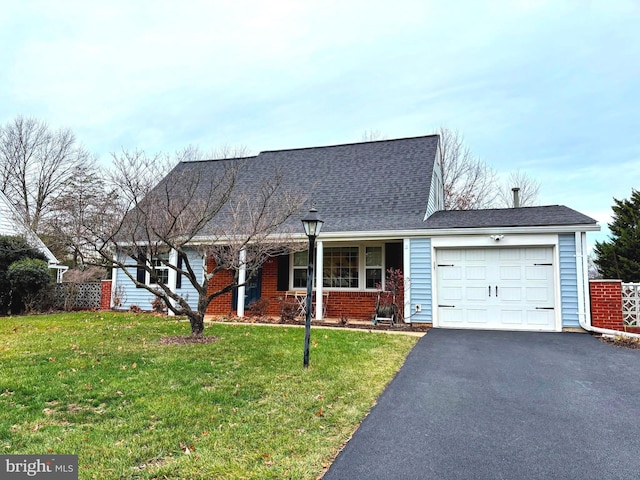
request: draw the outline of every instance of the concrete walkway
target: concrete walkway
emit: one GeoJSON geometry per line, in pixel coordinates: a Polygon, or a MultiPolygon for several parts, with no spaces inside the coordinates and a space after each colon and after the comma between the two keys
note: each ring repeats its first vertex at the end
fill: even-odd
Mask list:
{"type": "Polygon", "coordinates": [[[640,350],[628,350],[605,344],[588,334],[478,331],[434,329],[421,339],[376,405],[325,475],[324,480],[387,479],[640,479],[640,350]]]}

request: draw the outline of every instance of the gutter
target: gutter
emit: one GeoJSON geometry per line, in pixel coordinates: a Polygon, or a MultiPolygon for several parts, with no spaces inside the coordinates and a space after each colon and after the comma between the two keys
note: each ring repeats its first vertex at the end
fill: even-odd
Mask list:
{"type": "Polygon", "coordinates": [[[596,327],[592,326],[587,320],[590,316],[589,308],[586,299],[585,293],[587,288],[588,282],[585,284],[584,279],[586,278],[584,274],[587,270],[586,239],[586,234],[578,232],[576,234],[576,256],[577,278],[582,280],[582,288],[578,289],[579,301],[579,306],[578,317],[580,326],[585,330],[589,332],[596,333],[609,337],[640,338],[640,334],[596,327]]]}

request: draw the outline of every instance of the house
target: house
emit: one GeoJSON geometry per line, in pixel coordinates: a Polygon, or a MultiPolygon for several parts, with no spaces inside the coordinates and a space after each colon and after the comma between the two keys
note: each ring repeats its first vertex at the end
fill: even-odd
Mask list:
{"type": "MultiPolygon", "coordinates": [[[[246,167],[236,186],[239,192],[250,192],[257,180],[276,170],[286,172],[285,187],[298,190],[302,185],[309,190],[309,202],[290,220],[299,233],[300,242],[305,240],[300,221],[313,202],[325,223],[316,248],[315,318],[344,316],[350,319],[370,319],[375,307],[379,287],[385,288],[386,270],[401,269],[407,281],[402,292],[405,322],[432,324],[436,327],[555,331],[576,327],[589,315],[586,264],[586,232],[600,230],[595,220],[565,206],[552,206],[466,211],[445,211],[443,182],[439,166],[439,135],[418,137],[330,146],[264,152],[244,160],[246,167]]],[[[206,313],[213,315],[236,313],[241,316],[252,301],[263,300],[269,315],[278,316],[284,299],[306,289],[306,251],[286,253],[268,260],[246,287],[214,299],[206,313]]],[[[126,301],[119,306],[126,309],[130,304],[149,305],[152,295],[144,289],[136,289],[123,272],[115,269],[113,289],[120,288],[126,301]]],[[[221,167],[220,160],[181,163],[169,176],[194,168],[206,175],[214,175],[221,167]]],[[[197,299],[196,293],[167,272],[168,285],[194,306],[197,299]]],[[[204,270],[211,260],[194,258],[194,263],[204,270]]],[[[218,287],[215,276],[209,289],[218,287]]]]}
{"type": "Polygon", "coordinates": [[[2,191],[0,191],[0,235],[11,236],[23,236],[32,247],[40,251],[46,256],[49,268],[56,271],[56,278],[58,283],[62,282],[62,277],[68,267],[60,265],[59,261],[37,235],[23,221],[21,216],[2,191]]]}

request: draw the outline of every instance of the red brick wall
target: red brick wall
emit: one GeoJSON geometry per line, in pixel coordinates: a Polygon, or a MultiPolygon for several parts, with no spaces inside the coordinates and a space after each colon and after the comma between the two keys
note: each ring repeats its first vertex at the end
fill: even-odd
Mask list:
{"type": "Polygon", "coordinates": [[[640,327],[626,327],[623,325],[622,304],[622,282],[619,280],[590,280],[591,311],[592,325],[596,327],[621,331],[640,332],[640,327]]]}
{"type": "MultiPolygon", "coordinates": [[[[212,315],[227,315],[235,313],[232,308],[232,293],[228,292],[215,298],[207,307],[206,313],[212,315]]],[[[208,294],[225,287],[230,284],[233,280],[232,274],[227,271],[220,271],[212,278],[208,286],[208,294]]],[[[212,271],[215,266],[215,263],[210,257],[207,261],[207,270],[208,272],[212,271]]]]}
{"type": "Polygon", "coordinates": [[[101,287],[101,299],[100,310],[109,310],[111,305],[111,300],[112,280],[102,280],[101,287]]]}

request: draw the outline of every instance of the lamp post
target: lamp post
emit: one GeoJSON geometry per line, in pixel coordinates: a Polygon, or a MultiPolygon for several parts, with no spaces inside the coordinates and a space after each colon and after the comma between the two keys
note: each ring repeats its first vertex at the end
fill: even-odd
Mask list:
{"type": "Polygon", "coordinates": [[[311,320],[313,277],[315,249],[315,238],[319,235],[324,221],[319,218],[315,207],[312,207],[306,217],[302,219],[304,230],[309,239],[308,256],[308,268],[307,285],[306,308],[305,330],[304,345],[304,358],[303,362],[304,368],[308,368],[309,362],[309,348],[310,338],[311,320]]]}

